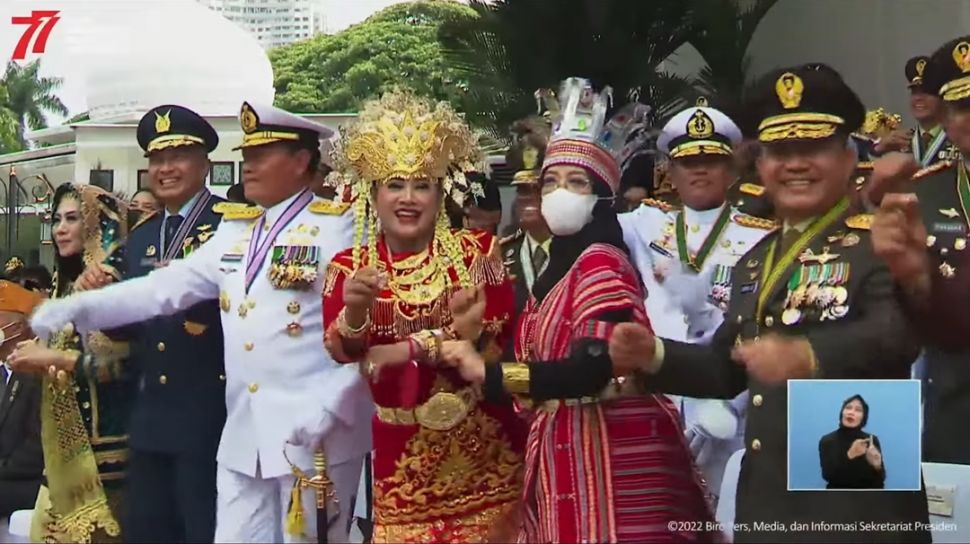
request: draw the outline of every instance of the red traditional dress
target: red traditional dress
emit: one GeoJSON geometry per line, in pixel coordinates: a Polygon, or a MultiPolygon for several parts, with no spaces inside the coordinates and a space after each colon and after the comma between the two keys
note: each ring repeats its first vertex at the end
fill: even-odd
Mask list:
{"type": "MultiPolygon", "coordinates": [[[[714,524],[703,525],[713,520],[703,484],[686,447],[676,408],[663,395],[628,394],[617,389],[615,398],[588,398],[549,401],[538,407],[528,439],[525,462],[524,519],[520,542],[676,542],[710,540],[715,536],[703,534],[714,524]]],[[[565,276],[538,304],[532,298],[521,320],[516,343],[517,359],[526,362],[567,360],[574,340],[581,337],[608,340],[615,323],[602,320],[604,313],[632,311],[633,321],[649,326],[639,280],[626,255],[611,245],[595,243],[586,249],[565,276]]]]}
{"type": "MultiPolygon", "coordinates": [[[[454,369],[412,363],[384,368],[370,386],[378,409],[373,421],[374,459],[374,542],[485,542],[492,526],[517,503],[521,494],[521,457],[527,429],[511,405],[492,405],[481,400],[480,388],[462,380],[454,369]]],[[[377,269],[390,278],[372,307],[369,346],[393,344],[423,330],[443,329],[452,322],[448,300],[459,285],[459,273],[431,248],[418,254],[390,256],[383,239],[379,238],[377,269]]],[[[485,335],[498,355],[504,336],[510,333],[514,299],[513,288],[493,247],[497,241],[488,232],[453,231],[460,247],[464,265],[475,285],[486,285],[485,335]]],[[[335,321],[344,304],[342,296],[344,280],[354,272],[352,250],[348,249],[332,259],[324,293],[324,322],[328,332],[328,346],[338,362],[354,362],[334,348],[335,321]]],[[[361,266],[369,266],[367,248],[363,248],[361,266]]]]}

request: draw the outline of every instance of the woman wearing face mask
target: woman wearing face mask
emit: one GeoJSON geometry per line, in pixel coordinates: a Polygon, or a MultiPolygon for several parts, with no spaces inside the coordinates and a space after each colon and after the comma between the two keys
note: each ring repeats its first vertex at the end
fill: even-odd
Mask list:
{"type": "MultiPolygon", "coordinates": [[[[125,363],[127,344],[113,341],[100,332],[90,332],[82,338],[72,330],[65,330],[48,340],[46,345],[34,341],[22,342],[8,360],[15,371],[43,376],[44,384],[41,405],[41,439],[44,452],[46,485],[39,491],[30,538],[35,542],[120,542],[119,514],[127,449],[127,410],[131,386],[125,363]]],[[[65,184],[57,188],[53,200],[53,233],[56,250],[56,268],[53,298],[64,297],[75,290],[75,282],[87,264],[97,265],[117,279],[119,266],[124,262],[123,244],[127,233],[127,204],[94,186],[65,184]]]]}
{"type": "Polygon", "coordinates": [[[484,542],[490,529],[516,503],[520,493],[521,450],[527,430],[509,403],[485,403],[478,389],[453,369],[439,365],[442,346],[461,338],[485,351],[498,354],[513,317],[513,292],[490,232],[450,229],[444,204],[481,154],[466,124],[445,104],[434,104],[405,92],[393,92],[367,104],[357,123],[344,132],[336,170],[355,186],[357,230],[354,247],[336,255],[330,263],[324,291],[325,344],[335,360],[344,364],[360,361],[378,409],[373,422],[373,505],[374,527],[373,542],[484,542]]]}
{"type": "Polygon", "coordinates": [[[839,428],[821,438],[819,442],[819,453],[823,477],[827,483],[827,489],[883,489],[886,475],[878,436],[862,431],[868,420],[869,407],[861,395],[856,394],[844,401],[840,413],[839,428]]]}
{"type": "Polygon", "coordinates": [[[630,261],[613,205],[621,172],[605,142],[624,142],[620,126],[602,130],[607,98],[601,94],[585,109],[578,97],[592,93],[589,82],[573,78],[565,82],[560,98],[565,104],[558,130],[547,149],[540,179],[542,186],[541,212],[553,234],[549,266],[535,283],[516,338],[516,363],[487,365],[463,344],[448,345],[445,358],[466,372],[484,365],[486,398],[501,398],[510,394],[524,407],[527,400],[534,408],[527,449],[521,542],[676,542],[715,539],[704,522],[713,520],[704,488],[684,441],[677,410],[665,397],[638,393],[632,380],[612,379],[614,361],[610,358],[606,344],[616,323],[632,321],[648,326],[641,283],[630,261]]]}

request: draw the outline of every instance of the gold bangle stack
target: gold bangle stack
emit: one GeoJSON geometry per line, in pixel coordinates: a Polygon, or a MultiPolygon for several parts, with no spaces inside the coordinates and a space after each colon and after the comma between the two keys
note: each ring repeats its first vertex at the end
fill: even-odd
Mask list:
{"type": "Polygon", "coordinates": [[[346,318],[346,308],[342,309],[337,318],[338,333],[345,339],[359,339],[364,337],[369,332],[371,325],[371,321],[369,312],[366,314],[364,322],[361,326],[355,329],[348,324],[346,318]]]}
{"type": "Polygon", "coordinates": [[[417,342],[423,351],[424,355],[423,359],[426,363],[435,364],[439,362],[444,332],[440,330],[424,330],[411,335],[410,338],[417,342]]]}

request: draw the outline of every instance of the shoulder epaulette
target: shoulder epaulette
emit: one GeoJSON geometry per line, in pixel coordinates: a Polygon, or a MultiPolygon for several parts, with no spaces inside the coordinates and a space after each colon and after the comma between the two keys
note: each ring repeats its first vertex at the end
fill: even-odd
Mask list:
{"type": "Polygon", "coordinates": [[[350,205],[346,203],[337,203],[329,200],[321,199],[316,199],[309,205],[309,209],[312,213],[328,215],[342,215],[349,209],[350,205]]]}
{"type": "Polygon", "coordinates": [[[524,237],[524,231],[520,229],[510,235],[503,237],[499,240],[499,245],[505,245],[511,243],[520,239],[524,237]]]}
{"type": "Polygon", "coordinates": [[[160,213],[158,210],[156,210],[149,213],[142,215],[134,225],[128,230],[133,231],[149,221],[155,217],[160,213]]]}
{"type": "Polygon", "coordinates": [[[863,230],[870,230],[873,220],[873,214],[858,214],[846,218],[845,223],[848,227],[863,230]]]}
{"type": "Polygon", "coordinates": [[[755,196],[759,196],[763,195],[765,191],[765,187],[752,183],[742,183],[739,188],[739,191],[742,193],[755,196]]]}
{"type": "Polygon", "coordinates": [[[664,212],[672,211],[678,209],[678,207],[664,201],[652,198],[641,199],[641,204],[651,207],[659,209],[664,212]]]}
{"type": "Polygon", "coordinates": [[[918,171],[912,176],[911,180],[917,180],[947,169],[954,166],[955,162],[948,160],[942,160],[918,171]]]}
{"type": "Polygon", "coordinates": [[[733,216],[733,221],[738,224],[747,227],[756,228],[766,230],[771,230],[777,227],[777,223],[773,220],[764,219],[739,212],[733,216]]]}
{"type": "Polygon", "coordinates": [[[231,220],[254,219],[260,217],[263,212],[260,208],[241,203],[227,202],[221,202],[212,207],[212,211],[223,216],[223,220],[231,220]]]}

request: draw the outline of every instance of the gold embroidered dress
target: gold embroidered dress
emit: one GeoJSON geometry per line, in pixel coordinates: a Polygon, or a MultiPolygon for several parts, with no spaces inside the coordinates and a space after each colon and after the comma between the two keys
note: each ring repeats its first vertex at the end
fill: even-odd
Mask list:
{"type": "MultiPolygon", "coordinates": [[[[40,490],[32,524],[31,540],[35,542],[120,542],[119,509],[122,498],[125,465],[127,458],[127,425],[132,387],[124,366],[128,344],[114,341],[101,332],[90,332],[83,341],[73,330],[65,330],[50,339],[50,347],[78,354],[78,359],[72,375],[62,371],[44,378],[41,408],[42,440],[47,484],[40,490]]],[[[123,244],[127,231],[127,208],[123,202],[95,186],[66,184],[59,187],[53,199],[54,210],[65,197],[79,201],[83,241],[82,256],[57,259],[54,298],[68,296],[74,289],[74,283],[85,265],[102,264],[119,279],[118,267],[123,263],[123,244]]]]}
{"type": "MultiPolygon", "coordinates": [[[[459,118],[442,104],[436,108],[406,93],[388,93],[378,102],[369,103],[357,126],[345,132],[343,146],[347,164],[343,171],[355,176],[358,233],[354,247],[338,254],[330,263],[324,294],[324,322],[327,346],[336,361],[352,364],[364,354],[343,351],[346,323],[342,324],[344,282],[363,266],[373,267],[389,278],[371,306],[368,329],[363,339],[367,348],[424,338],[431,341],[456,338],[448,300],[458,289],[484,285],[486,300],[480,349],[499,355],[504,336],[510,332],[514,301],[513,287],[504,270],[495,238],[487,232],[449,229],[443,203],[439,208],[433,239],[428,248],[420,252],[391,254],[368,207],[373,184],[395,179],[439,179],[445,196],[462,171],[451,166],[474,153],[469,131],[459,118]],[[364,229],[368,229],[368,245],[361,245],[364,229]]],[[[455,369],[413,360],[401,365],[383,367],[378,380],[371,378],[370,388],[378,409],[373,421],[374,459],[374,542],[486,542],[490,532],[519,501],[521,454],[527,430],[510,403],[494,404],[482,400],[480,388],[463,380],[455,369]]]]}

